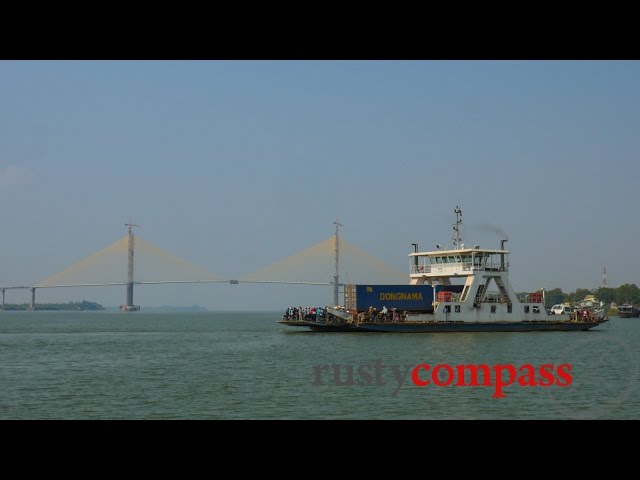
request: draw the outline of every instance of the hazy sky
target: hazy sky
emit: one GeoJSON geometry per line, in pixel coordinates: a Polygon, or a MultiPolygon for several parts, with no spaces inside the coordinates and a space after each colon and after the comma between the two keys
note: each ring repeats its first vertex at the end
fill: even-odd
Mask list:
{"type": "MultiPolygon", "coordinates": [[[[640,62],[601,61],[446,61],[121,61],[24,62],[0,61],[0,285],[34,284],[122,238],[128,218],[144,226],[136,232],[141,238],[226,278],[238,278],[331,237],[335,218],[342,220],[344,238],[402,271],[408,271],[407,254],[415,241],[424,250],[449,240],[455,205],[462,207],[467,242],[499,248],[495,226],[508,234],[512,284],[517,291],[559,287],[566,291],[602,286],[602,268],[607,267],[609,286],[640,282],[636,246],[640,232],[637,209],[640,192],[640,62]]],[[[279,309],[289,304],[326,304],[332,296],[329,286],[226,285],[137,287],[135,304],[201,305],[223,309],[279,309]]],[[[110,306],[124,303],[124,286],[96,289],[42,290],[40,301],[95,300],[110,306]]],[[[11,293],[6,301],[25,301],[26,293],[11,293]]]]}

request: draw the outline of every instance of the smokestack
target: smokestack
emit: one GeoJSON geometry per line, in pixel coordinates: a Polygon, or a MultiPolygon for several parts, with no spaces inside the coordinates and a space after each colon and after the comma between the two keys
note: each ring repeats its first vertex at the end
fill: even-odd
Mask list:
{"type": "MultiPolygon", "coordinates": [[[[500,266],[501,271],[505,271],[505,258],[504,253],[501,253],[501,268],[500,266]]],[[[504,240],[501,240],[501,250],[504,250],[504,245],[507,240],[506,239],[502,239],[504,240]]]]}

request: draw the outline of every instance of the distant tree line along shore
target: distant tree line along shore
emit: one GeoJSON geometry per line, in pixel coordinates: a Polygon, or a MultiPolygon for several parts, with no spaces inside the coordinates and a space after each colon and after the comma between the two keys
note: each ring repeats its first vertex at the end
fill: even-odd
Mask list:
{"type": "Polygon", "coordinates": [[[634,284],[624,284],[616,288],[609,288],[601,287],[597,289],[578,289],[571,293],[564,293],[559,287],[551,290],[545,290],[545,306],[550,307],[556,304],[567,303],[576,303],[581,301],[588,295],[594,295],[597,300],[601,301],[605,304],[610,304],[614,303],[620,305],[627,303],[632,304],[640,304],[640,288],[634,284]]]}
{"type": "MultiPolygon", "coordinates": [[[[106,310],[101,304],[84,300],[80,302],[54,303],[38,303],[34,306],[36,310],[78,310],[76,311],[85,310],[106,310]]],[[[29,305],[27,302],[22,304],[4,304],[4,310],[28,310],[29,305]]]]}

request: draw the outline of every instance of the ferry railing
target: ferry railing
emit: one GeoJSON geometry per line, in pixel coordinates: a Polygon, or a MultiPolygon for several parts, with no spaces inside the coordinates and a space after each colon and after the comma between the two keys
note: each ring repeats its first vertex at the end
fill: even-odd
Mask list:
{"type": "Polygon", "coordinates": [[[498,292],[486,292],[485,296],[483,301],[489,303],[507,303],[507,298],[502,294],[498,292]]]}
{"type": "Polygon", "coordinates": [[[457,272],[486,271],[508,271],[508,265],[501,259],[491,257],[484,261],[466,262],[464,261],[460,262],[424,263],[420,263],[410,266],[410,274],[452,274],[457,272]]]}
{"type": "Polygon", "coordinates": [[[411,274],[435,274],[450,275],[461,272],[471,272],[474,266],[470,263],[442,263],[444,264],[425,265],[411,266],[410,271],[411,274]]]}

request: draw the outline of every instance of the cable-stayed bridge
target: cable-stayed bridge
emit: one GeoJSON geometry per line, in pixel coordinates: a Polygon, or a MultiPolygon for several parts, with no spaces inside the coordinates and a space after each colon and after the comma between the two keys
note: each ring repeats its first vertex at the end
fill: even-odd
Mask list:
{"type": "Polygon", "coordinates": [[[333,303],[338,304],[338,287],[350,283],[407,284],[407,274],[372,256],[339,236],[339,223],[335,222],[335,234],[326,240],[239,278],[225,278],[175,255],[133,234],[133,225],[128,223],[128,234],[116,242],[59,272],[33,285],[14,285],[0,286],[2,298],[1,309],[5,304],[6,290],[30,289],[29,309],[36,310],[36,290],[41,289],[79,287],[125,286],[125,302],[120,308],[124,311],[140,310],[133,302],[133,285],[178,284],[206,284],[225,283],[234,285],[243,283],[333,285],[333,303]]]}

